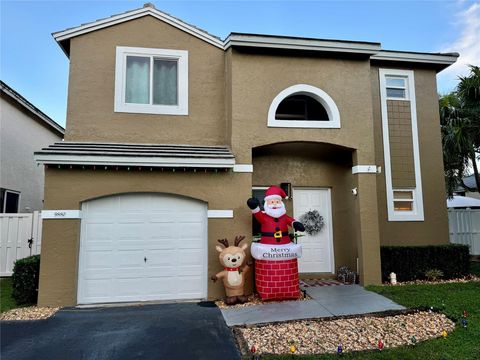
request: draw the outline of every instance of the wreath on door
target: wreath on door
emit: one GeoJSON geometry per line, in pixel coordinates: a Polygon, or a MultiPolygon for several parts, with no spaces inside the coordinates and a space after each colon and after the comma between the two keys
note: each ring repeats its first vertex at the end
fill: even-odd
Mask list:
{"type": "Polygon", "coordinates": [[[325,224],[324,219],[317,210],[310,210],[301,216],[299,220],[303,224],[305,228],[305,232],[310,235],[314,235],[320,232],[323,228],[325,224]]]}

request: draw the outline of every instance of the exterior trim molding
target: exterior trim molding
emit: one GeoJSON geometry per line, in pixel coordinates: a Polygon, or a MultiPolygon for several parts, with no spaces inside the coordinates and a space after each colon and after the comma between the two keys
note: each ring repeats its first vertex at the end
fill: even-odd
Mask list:
{"type": "Polygon", "coordinates": [[[456,62],[459,55],[458,53],[433,54],[423,53],[408,52],[390,51],[380,50],[377,54],[371,56],[371,60],[399,61],[406,62],[413,62],[428,63],[450,65],[456,62]]]}
{"type": "Polygon", "coordinates": [[[378,170],[376,165],[357,165],[352,167],[352,174],[365,173],[378,173],[378,170]]]}
{"type": "Polygon", "coordinates": [[[423,195],[422,188],[418,133],[416,106],[416,100],[414,80],[414,71],[408,70],[389,69],[379,68],[380,92],[384,156],[385,168],[386,190],[388,217],[388,221],[424,221],[423,195]],[[390,146],[388,122],[387,100],[386,87],[386,76],[393,75],[404,76],[408,78],[408,89],[411,112],[412,134],[413,151],[415,178],[414,201],[414,212],[404,212],[394,211],[394,203],[392,179],[392,174],[390,158],[390,146]]]}
{"type": "Polygon", "coordinates": [[[37,163],[43,164],[64,165],[80,165],[121,166],[137,166],[162,167],[211,168],[233,168],[235,164],[235,159],[212,159],[190,158],[170,158],[166,157],[156,158],[134,157],[112,156],[96,156],[74,155],[36,154],[34,157],[37,163]]]}
{"type": "Polygon", "coordinates": [[[234,173],[235,172],[244,173],[252,173],[253,171],[253,165],[251,164],[235,164],[233,168],[234,173]]]}
{"type": "Polygon", "coordinates": [[[82,215],[80,210],[42,210],[41,213],[41,218],[44,219],[81,219],[81,215],[82,215]]]}
{"type": "Polygon", "coordinates": [[[209,219],[212,218],[233,218],[233,210],[208,210],[207,212],[207,216],[209,219]]]}
{"type": "Polygon", "coordinates": [[[340,128],[340,114],[338,108],[333,100],[325,91],[313,86],[305,84],[298,84],[289,87],[280,92],[273,100],[270,106],[268,113],[267,126],[270,127],[298,128],[340,128]],[[329,119],[307,120],[277,120],[275,117],[277,108],[282,101],[289,96],[300,94],[310,96],[322,104],[327,112],[329,119]]]}
{"type": "Polygon", "coordinates": [[[233,46],[246,46],[251,47],[274,48],[302,50],[310,50],[328,52],[359,53],[362,54],[376,54],[380,49],[380,43],[357,42],[301,38],[281,36],[272,36],[252,34],[240,34],[232,33],[224,40],[224,49],[226,50],[233,46]]]}

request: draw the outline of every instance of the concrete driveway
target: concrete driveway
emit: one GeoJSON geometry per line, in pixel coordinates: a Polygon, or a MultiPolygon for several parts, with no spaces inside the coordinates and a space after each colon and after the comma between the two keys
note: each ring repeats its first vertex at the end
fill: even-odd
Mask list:
{"type": "Polygon", "coordinates": [[[66,309],[60,311],[50,319],[34,321],[5,321],[0,323],[1,349],[1,360],[46,359],[90,360],[116,359],[210,359],[240,359],[232,334],[224,321],[219,309],[210,305],[187,303],[189,304],[165,304],[108,308],[66,309]]]}

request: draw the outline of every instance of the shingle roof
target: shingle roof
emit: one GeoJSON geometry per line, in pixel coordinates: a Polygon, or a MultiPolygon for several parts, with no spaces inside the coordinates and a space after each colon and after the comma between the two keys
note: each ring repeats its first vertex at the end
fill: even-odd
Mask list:
{"type": "Polygon", "coordinates": [[[59,142],[34,153],[37,162],[45,164],[61,164],[84,165],[94,164],[103,165],[165,167],[232,168],[235,163],[235,157],[227,146],[182,145],[172,144],[137,144],[115,143],[69,142],[59,142]]]}

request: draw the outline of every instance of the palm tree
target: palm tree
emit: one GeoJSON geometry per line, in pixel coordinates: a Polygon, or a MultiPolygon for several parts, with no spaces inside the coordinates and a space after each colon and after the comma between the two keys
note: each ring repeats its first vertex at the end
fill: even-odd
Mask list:
{"type": "Polygon", "coordinates": [[[449,197],[453,196],[454,191],[458,185],[462,185],[468,189],[463,182],[463,177],[471,162],[473,169],[477,187],[477,192],[480,188],[480,180],[479,173],[476,161],[480,148],[480,68],[477,66],[470,66],[470,72],[469,76],[463,77],[459,77],[460,82],[457,87],[456,91],[441,97],[439,101],[441,122],[442,138],[447,193],[449,197]]]}

